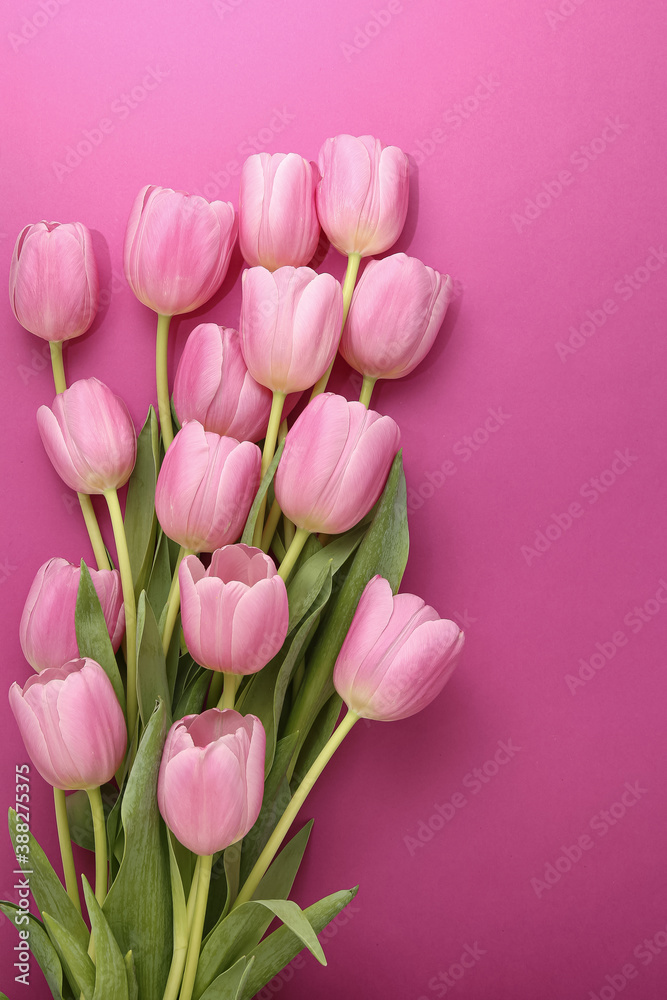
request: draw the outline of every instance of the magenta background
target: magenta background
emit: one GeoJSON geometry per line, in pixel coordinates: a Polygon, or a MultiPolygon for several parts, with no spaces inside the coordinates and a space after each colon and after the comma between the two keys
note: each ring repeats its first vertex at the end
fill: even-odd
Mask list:
{"type": "MultiPolygon", "coordinates": [[[[411,556],[403,583],[468,631],[463,663],[443,695],[421,716],[393,725],[357,726],[303,810],[318,818],[295,896],[304,905],[339,888],[362,884],[349,920],[325,941],[327,971],[305,956],[293,978],[273,984],[281,997],[429,998],[451,994],[468,1000],[611,997],[619,986],[627,1000],[663,1000],[667,990],[667,949],[644,965],[634,947],[667,929],[665,882],[665,606],[650,603],[667,574],[665,539],[665,265],[630,296],[613,287],[665,241],[664,4],[658,0],[554,0],[554,7],[531,0],[391,0],[392,18],[362,47],[364,27],[385,0],[340,0],[328,5],[296,0],[191,0],[186,4],[43,0],[52,16],[23,44],[16,39],[40,5],[13,1],[0,12],[1,85],[5,97],[0,254],[3,287],[16,234],[26,222],[80,220],[94,230],[106,306],[91,332],[65,351],[68,380],[95,374],[124,396],[138,426],[153,395],[153,317],[131,294],[122,275],[122,238],[133,197],[148,181],[237,201],[238,179],[220,175],[230,161],[243,162],[245,138],[264,129],[260,148],[316,156],[321,141],[340,132],[375,134],[417,158],[409,220],[397,247],[456,277],[463,287],[429,359],[408,380],[380,385],[373,405],[400,421],[410,496],[411,556]],[[595,846],[539,898],[531,883],[586,831],[595,846]],[[621,629],[629,640],[591,680],[571,693],[564,679],[621,629]],[[576,500],[585,512],[529,565],[521,549],[576,500]],[[80,164],[58,180],[52,166],[106,117],[114,127],[80,164]],[[619,308],[576,352],[559,359],[556,347],[610,298],[619,308]],[[594,505],[580,495],[580,487],[609,467],[618,448],[635,459],[594,505]],[[619,800],[627,781],[646,790],[604,837],[589,827],[594,816],[619,800]],[[500,739],[522,749],[474,795],[464,776],[492,758],[500,739]],[[565,169],[575,179],[526,226],[511,218],[565,169]],[[628,127],[583,171],[569,158],[603,132],[607,116],[628,127]],[[421,848],[407,844],[457,791],[468,803],[421,848]],[[466,462],[460,442],[483,424],[491,407],[510,416],[466,462]],[[457,962],[466,944],[485,952],[452,988],[433,979],[457,962]],[[162,80],[122,119],[116,102],[140,84],[150,66],[162,80]],[[494,91],[457,121],[454,106],[473,96],[481,76],[494,91]],[[646,601],[655,613],[635,634],[624,617],[646,601]],[[293,118],[271,136],[274,108],[293,118]],[[638,972],[627,984],[615,976],[630,961],[638,972]],[[451,477],[433,475],[449,458],[457,468],[451,477]]],[[[20,613],[33,574],[50,555],[90,556],[82,523],[41,449],[33,413],[53,396],[51,373],[38,354],[43,344],[20,329],[6,305],[0,312],[4,441],[0,591],[6,639],[3,689],[29,675],[16,638],[20,613]]],[[[234,326],[239,314],[238,251],[223,291],[209,307],[173,323],[171,372],[189,331],[204,317],[234,326]]],[[[26,757],[3,694],[2,802],[13,802],[13,771],[26,757]]],[[[50,996],[35,962],[30,990],[12,983],[12,933],[3,921],[0,984],[12,1000],[50,996]]],[[[44,847],[56,851],[50,792],[33,769],[32,827],[44,847]]],[[[14,897],[8,835],[1,835],[0,895],[14,897]]],[[[357,386],[342,363],[334,385],[352,397],[357,386]]],[[[324,266],[342,274],[342,259],[332,251],[324,266]]]]}

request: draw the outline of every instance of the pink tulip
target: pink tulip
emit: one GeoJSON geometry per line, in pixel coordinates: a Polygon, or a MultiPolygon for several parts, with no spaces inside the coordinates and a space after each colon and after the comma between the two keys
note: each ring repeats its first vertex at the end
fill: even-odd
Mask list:
{"type": "Polygon", "coordinates": [[[295,153],[277,153],[272,155],[263,152],[250,156],[244,163],[241,174],[239,197],[239,238],[241,253],[250,266],[262,266],[272,271],[286,265],[298,267],[310,263],[318,244],[320,228],[315,205],[315,188],[318,173],[311,163],[295,153]]]}
{"type": "MultiPolygon", "coordinates": [[[[37,672],[56,667],[79,657],[79,652],[75,629],[75,612],[81,569],[61,558],[52,558],[38,569],[27,598],[20,623],[20,642],[25,658],[37,672]]],[[[89,569],[90,575],[101,604],[114,653],[120,648],[125,622],[122,590],[119,571],[89,569]]]]}
{"type": "Polygon", "coordinates": [[[326,140],[319,152],[319,169],[322,176],[317,189],[317,210],[321,225],[332,244],[342,253],[368,256],[382,253],[394,244],[402,231],[407,214],[409,187],[409,162],[404,152],[395,146],[385,146],[372,136],[353,137],[349,135],[341,135],[326,140]]]}
{"type": "Polygon", "coordinates": [[[241,532],[260,482],[261,453],[256,445],[248,441],[242,442],[206,431],[198,421],[187,421],[177,434],[166,455],[157,480],[155,505],[158,519],[166,535],[191,552],[210,552],[237,539],[241,532]]]}
{"type": "Polygon", "coordinates": [[[111,780],[123,760],[127,741],[126,723],[111,682],[100,665],[92,659],[75,659],[58,668],[48,668],[28,679],[22,690],[16,682],[9,689],[9,701],[28,752],[35,766],[43,778],[54,787],[66,790],[95,788],[111,780]]]}
{"type": "Polygon", "coordinates": [[[270,557],[257,548],[239,544],[222,547],[214,552],[210,566],[207,570],[196,556],[190,556],[182,561],[179,572],[182,622],[186,644],[196,662],[210,669],[243,675],[257,672],[279,652],[287,635],[289,615],[286,587],[270,557]]]}
{"type": "MultiPolygon", "coordinates": [[[[272,392],[254,380],[248,371],[241,349],[239,334],[236,330],[219,326],[213,323],[204,323],[196,327],[188,337],[177,369],[173,393],[175,407],[180,422],[197,419],[207,431],[241,440],[258,441],[266,432],[272,401],[272,392]]],[[[300,398],[299,394],[293,394],[285,402],[282,416],[287,417],[300,398]]]]}
{"type": "Polygon", "coordinates": [[[126,404],[105,385],[94,377],[76,382],[56,397],[51,408],[41,405],[37,413],[38,428],[46,451],[55,469],[66,484],[75,491],[86,494],[101,494],[109,490],[120,488],[130,478],[136,459],[136,432],[126,404]]]}
{"type": "Polygon", "coordinates": [[[336,690],[350,709],[363,718],[384,721],[393,721],[411,716],[426,707],[440,692],[452,674],[464,642],[464,635],[453,621],[440,619],[436,611],[420,598],[410,594],[392,595],[390,584],[380,576],[375,576],[366,585],[335,665],[333,679],[336,690]]]}
{"type": "Polygon", "coordinates": [[[362,403],[348,401],[339,395],[324,393],[314,398],[297,419],[288,434],[275,479],[275,493],[282,510],[296,525],[309,531],[336,534],[346,531],[365,516],[380,496],[400,442],[400,430],[392,418],[367,409],[362,403]]]}
{"type": "Polygon", "coordinates": [[[97,269],[89,230],[81,223],[66,224],[41,222],[24,228],[17,239],[10,267],[9,290],[11,308],[18,322],[32,333],[48,341],[64,341],[80,336],[91,326],[97,312],[99,283],[97,269]]]}
{"type": "Polygon", "coordinates": [[[343,311],[343,300],[341,285],[328,273],[319,274],[307,267],[283,267],[272,273],[264,268],[256,267],[242,272],[242,304],[240,330],[243,355],[252,377],[258,382],[277,392],[288,393],[301,391],[315,384],[334,359],[340,337],[343,311]]]}
{"type": "Polygon", "coordinates": [[[214,295],[224,281],[237,231],[236,213],[231,203],[216,201],[210,203],[200,196],[149,185],[140,190],[133,206],[127,226],[124,248],[124,271],[129,284],[138,299],[159,314],[170,316],[188,312],[198,308],[214,295]]]}
{"type": "Polygon", "coordinates": [[[233,710],[221,711],[213,707],[199,715],[190,715],[173,723],[167,735],[160,767],[157,793],[160,812],[166,824],[180,842],[195,854],[207,856],[222,850],[244,837],[257,821],[263,799],[266,736],[261,721],[253,715],[242,716],[233,710]]]}
{"type": "Polygon", "coordinates": [[[362,374],[374,378],[394,379],[409,374],[423,359],[431,348],[445,315],[454,288],[448,275],[442,275],[415,258],[400,253],[380,260],[370,260],[356,287],[341,342],[340,351],[348,364],[362,374]]]}

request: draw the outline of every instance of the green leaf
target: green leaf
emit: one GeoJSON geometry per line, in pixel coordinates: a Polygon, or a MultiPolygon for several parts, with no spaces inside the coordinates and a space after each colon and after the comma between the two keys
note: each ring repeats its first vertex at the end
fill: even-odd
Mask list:
{"type": "Polygon", "coordinates": [[[92,1000],[128,1000],[127,973],[123,955],[104,915],[86,878],[82,876],[84,894],[90,920],[95,949],[95,987],[92,1000]]]}
{"type": "Polygon", "coordinates": [[[292,777],[292,787],[298,786],[305,776],[332,734],[341,711],[342,699],[335,691],[320,711],[311,727],[297,760],[292,777]]]}
{"type": "Polygon", "coordinates": [[[159,430],[155,411],[151,405],[144,425],[137,439],[137,456],[135,466],[129,481],[125,510],[124,523],[130,557],[130,561],[136,596],[145,588],[152,562],[155,542],[157,522],[155,511],[155,489],[159,467],[159,430]]]}
{"type": "MultiPolygon", "coordinates": [[[[27,879],[32,894],[40,913],[48,912],[57,914],[63,927],[76,943],[86,952],[89,940],[89,933],[81,915],[71,901],[43,851],[31,833],[27,833],[28,839],[28,852],[25,856],[29,857],[31,873],[27,879]]],[[[17,816],[15,811],[9,808],[9,831],[16,854],[17,816]]],[[[18,853],[17,858],[25,855],[18,853]]]]}
{"type": "MultiPolygon", "coordinates": [[[[294,958],[303,948],[302,940],[288,927],[283,925],[258,944],[253,953],[255,961],[239,1000],[249,1000],[294,958]]],[[[324,928],[356,895],[358,887],[348,891],[344,890],[333,894],[306,908],[303,913],[316,933],[321,932],[324,928]]]]}
{"type": "Polygon", "coordinates": [[[275,474],[284,446],[284,440],[277,448],[272,461],[263,478],[248,516],[241,540],[241,542],[248,545],[252,545],[254,532],[261,505],[270,484],[275,474]]]}
{"type": "Polygon", "coordinates": [[[95,967],[86,951],[65,927],[46,912],[43,912],[44,923],[73,989],[79,992],[85,1000],[92,1000],[95,983],[95,967]]]}
{"type": "Polygon", "coordinates": [[[155,616],[145,591],[141,591],[137,608],[137,690],[139,709],[144,727],[153,712],[156,701],[160,698],[164,702],[167,715],[167,725],[171,725],[171,701],[161,636],[155,616]]]}
{"type": "Polygon", "coordinates": [[[400,451],[394,461],[375,515],[360,544],[339,594],[329,605],[325,619],[310,650],[307,671],[288,722],[286,732],[300,731],[300,743],[304,743],[311,724],[334,691],[332,678],[335,662],[350,625],[365,586],[374,575],[379,574],[388,580],[396,594],[407,562],[409,543],[406,500],[406,488],[400,451]]]}
{"type": "MultiPolygon", "coordinates": [[[[231,965],[250,948],[259,942],[274,917],[263,908],[246,911],[247,904],[243,904],[218,922],[203,942],[195,983],[194,996],[195,1000],[213,981],[220,972],[231,965]]],[[[289,842],[275,859],[258,886],[256,893],[272,898],[284,899],[288,896],[305,850],[312,826],[310,820],[289,842]]]]}
{"type": "Polygon", "coordinates": [[[76,604],[75,624],[79,656],[91,658],[100,664],[109,678],[122,709],[125,711],[125,695],[118,667],[99,599],[86,564],[81,559],[81,572],[76,604]]]}
{"type": "Polygon", "coordinates": [[[204,668],[198,667],[186,686],[173,713],[173,719],[180,719],[190,714],[199,714],[203,709],[204,700],[210,683],[210,672],[204,668]]]}
{"type": "Polygon", "coordinates": [[[128,995],[128,1000],[139,1000],[139,995],[138,986],[132,951],[128,951],[124,958],[127,981],[128,995]]]}
{"type": "Polygon", "coordinates": [[[277,742],[273,765],[265,781],[262,805],[257,821],[243,840],[240,876],[241,884],[245,882],[250,872],[278,821],[288,804],[291,797],[286,775],[297,741],[297,734],[291,734],[277,742]]]}
{"type": "Polygon", "coordinates": [[[159,620],[168,599],[172,578],[170,559],[169,539],[160,529],[153,563],[147,590],[148,599],[159,620]]]}
{"type": "Polygon", "coordinates": [[[167,834],[157,806],[157,781],[166,730],[166,713],[164,704],[159,702],[142,737],[123,797],[121,813],[125,836],[125,846],[122,863],[104,904],[103,911],[123,954],[132,949],[140,996],[150,998],[162,996],[168,975],[172,945],[172,905],[167,834]]]}
{"type": "Polygon", "coordinates": [[[237,962],[214,980],[202,996],[201,1000],[238,1000],[241,996],[247,979],[254,960],[241,957],[237,962]]]}
{"type": "MultiPolygon", "coordinates": [[[[70,838],[79,846],[90,851],[95,851],[92,815],[88,795],[84,790],[77,790],[65,796],[70,838]]],[[[107,821],[117,798],[117,790],[114,784],[108,783],[102,787],[101,791],[105,820],[107,821]]]]}
{"type": "Polygon", "coordinates": [[[358,526],[336,538],[305,561],[288,586],[288,594],[290,613],[289,632],[296,626],[319,593],[328,567],[333,575],[337,572],[360,543],[366,531],[366,526],[358,526]]]}
{"type": "Polygon", "coordinates": [[[17,929],[25,929],[28,934],[27,943],[42,971],[53,996],[54,1000],[70,1000],[72,994],[68,986],[67,981],[63,981],[63,969],[57,952],[42,924],[36,917],[19,909],[16,905],[9,902],[1,901],[0,910],[7,916],[17,929]]]}

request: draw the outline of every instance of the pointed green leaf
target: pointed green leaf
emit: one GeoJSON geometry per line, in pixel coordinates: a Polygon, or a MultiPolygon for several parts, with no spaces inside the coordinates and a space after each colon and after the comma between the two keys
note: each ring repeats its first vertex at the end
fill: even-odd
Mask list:
{"type": "Polygon", "coordinates": [[[154,560],[151,570],[147,591],[149,602],[154,609],[159,621],[168,598],[172,578],[169,547],[169,539],[160,529],[157,542],[154,560]]]}
{"type": "MultiPolygon", "coordinates": [[[[88,946],[89,934],[84,921],[67,894],[46,856],[32,834],[27,833],[31,873],[28,880],[30,889],[40,913],[48,912],[57,914],[63,926],[81,948],[86,951],[88,946]]],[[[16,853],[17,817],[16,812],[9,808],[9,831],[16,853]]],[[[24,854],[18,854],[16,858],[23,858],[24,854]]]]}
{"type": "Polygon", "coordinates": [[[95,988],[92,1000],[128,1000],[127,977],[125,962],[117,942],[86,878],[83,875],[82,880],[85,899],[91,924],[91,928],[95,949],[95,988]]]}
{"type": "Polygon", "coordinates": [[[144,726],[152,714],[156,701],[161,698],[165,705],[167,716],[167,725],[171,725],[171,702],[162,642],[158,626],[152,607],[147,599],[146,592],[142,590],[137,607],[137,690],[139,709],[144,726]]]}
{"type": "Polygon", "coordinates": [[[76,604],[75,624],[79,656],[91,658],[100,664],[109,678],[122,708],[125,712],[125,695],[121,678],[99,599],[86,564],[81,559],[81,572],[76,604]]]}
{"type": "Polygon", "coordinates": [[[318,714],[310,729],[306,740],[299,754],[292,778],[292,787],[296,788],[305,776],[332,734],[341,711],[342,700],[338,694],[334,692],[318,714]]]}
{"type": "Polygon", "coordinates": [[[272,461],[263,478],[248,516],[241,540],[241,542],[248,545],[252,545],[253,537],[256,523],[262,502],[273,479],[284,447],[284,440],[277,448],[272,461]]]}
{"type": "Polygon", "coordinates": [[[140,996],[150,998],[162,996],[168,975],[172,945],[172,907],[169,860],[166,830],[160,816],[157,804],[157,781],[166,730],[166,715],[164,703],[160,702],[151,717],[141,740],[123,797],[121,813],[125,836],[125,846],[122,863],[103,906],[103,912],[123,954],[132,949],[140,996]]]}
{"type": "Polygon", "coordinates": [[[286,776],[297,741],[297,734],[292,734],[278,741],[272,767],[265,781],[263,801],[259,816],[255,824],[243,839],[240,877],[241,885],[245,882],[253,866],[291,798],[286,776]]]}
{"type": "MultiPolygon", "coordinates": [[[[288,927],[283,925],[258,944],[253,953],[255,961],[239,1000],[249,1000],[278,973],[302,950],[303,944],[299,937],[288,927]]],[[[351,890],[337,892],[306,908],[303,913],[316,933],[320,933],[324,928],[356,895],[358,887],[351,890]]]]}
{"type": "Polygon", "coordinates": [[[70,1000],[72,995],[67,982],[63,980],[63,969],[57,952],[42,924],[36,917],[21,910],[13,903],[2,901],[0,905],[0,910],[7,916],[17,929],[25,929],[28,933],[27,943],[42,971],[53,996],[54,1000],[70,1000]]]}
{"type": "Polygon", "coordinates": [[[58,954],[63,968],[73,988],[82,994],[84,1000],[92,1000],[95,983],[95,967],[87,952],[61,923],[44,911],[44,923],[50,938],[58,954]]]}
{"type": "Polygon", "coordinates": [[[139,995],[138,986],[132,951],[128,951],[124,958],[127,980],[128,996],[128,1000],[139,1000],[139,995]]]}
{"type": "Polygon", "coordinates": [[[292,579],[288,587],[290,617],[289,632],[295,627],[318,595],[325,577],[327,569],[330,565],[331,575],[335,574],[359,545],[366,531],[366,526],[358,526],[337,537],[306,560],[292,579]]]}
{"type": "MultiPolygon", "coordinates": [[[[228,967],[260,941],[273,918],[264,908],[246,909],[247,904],[243,904],[219,921],[203,942],[195,983],[194,996],[195,1000],[213,981],[220,972],[228,967]]],[[[274,899],[283,899],[288,896],[305,850],[312,827],[311,820],[292,838],[275,859],[258,886],[255,893],[274,899]]]]}
{"type": "Polygon", "coordinates": [[[157,418],[152,405],[137,440],[137,458],[128,486],[124,520],[136,598],[146,585],[152,561],[155,542],[157,522],[155,512],[155,489],[159,467],[159,432],[157,418]]]}
{"type": "Polygon", "coordinates": [[[202,996],[201,1000],[238,1000],[241,996],[254,960],[242,957],[232,966],[214,980],[202,996]]]}
{"type": "Polygon", "coordinates": [[[204,701],[210,682],[210,671],[203,668],[198,667],[192,678],[188,683],[173,713],[173,719],[180,719],[190,714],[199,714],[203,709],[204,701]]]}

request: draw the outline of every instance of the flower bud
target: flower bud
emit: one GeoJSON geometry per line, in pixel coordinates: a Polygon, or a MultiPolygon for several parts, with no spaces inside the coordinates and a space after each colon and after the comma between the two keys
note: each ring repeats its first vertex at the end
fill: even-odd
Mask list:
{"type": "Polygon", "coordinates": [[[350,366],[362,374],[374,378],[394,379],[409,374],[423,359],[431,348],[445,315],[454,288],[448,275],[442,275],[417,259],[401,253],[368,263],[355,289],[340,346],[341,353],[350,366]]]}
{"type": "Polygon", "coordinates": [[[335,665],[333,679],[335,688],[349,708],[362,718],[384,721],[393,721],[411,716],[426,707],[440,692],[452,674],[464,642],[464,635],[453,621],[440,619],[437,613],[420,598],[410,594],[392,595],[390,584],[383,577],[375,576],[366,585],[335,665]]]}
{"type": "MultiPolygon", "coordinates": [[[[36,671],[60,666],[79,657],[75,625],[76,605],[81,569],[61,558],[52,558],[40,567],[30,588],[21,619],[19,633],[21,646],[26,659],[36,671]]],[[[90,570],[90,575],[100,602],[114,652],[120,648],[125,623],[123,598],[119,570],[90,570]]]]}
{"type": "Polygon", "coordinates": [[[80,336],[91,326],[97,312],[99,286],[97,269],[89,230],[81,223],[54,223],[40,222],[25,227],[18,237],[10,267],[9,290],[11,308],[17,320],[25,329],[47,341],[64,341],[80,336]]]}
{"type": "Polygon", "coordinates": [[[101,494],[108,490],[121,488],[130,477],[136,460],[136,432],[127,407],[106,385],[95,378],[76,381],[68,389],[56,396],[51,408],[41,405],[37,413],[38,428],[46,451],[55,469],[66,484],[75,491],[86,494],[101,494]]]}
{"type": "Polygon", "coordinates": [[[341,396],[325,392],[311,400],[288,433],[275,479],[275,494],[282,510],[297,526],[311,532],[342,533],[360,521],[377,501],[383,489],[400,442],[400,429],[391,417],[381,415],[358,402],[349,402],[341,396]]]}
{"type": "Polygon", "coordinates": [[[259,814],[263,797],[266,735],[260,720],[252,715],[243,716],[232,710],[221,711],[213,707],[199,715],[190,715],[174,723],[167,734],[159,772],[157,795],[160,812],[167,826],[184,846],[197,855],[208,856],[224,849],[244,837],[253,826],[259,814]]]}
{"type": "Polygon", "coordinates": [[[187,421],[177,434],[167,452],[157,480],[155,503],[158,520],[167,536],[192,552],[210,552],[239,538],[260,482],[261,454],[257,445],[247,441],[241,442],[206,431],[198,421],[187,421]]]}
{"type": "Polygon", "coordinates": [[[95,788],[111,780],[123,760],[127,742],[125,718],[110,681],[102,667],[94,659],[75,659],[58,668],[48,668],[29,678],[22,690],[16,682],[10,688],[9,701],[28,752],[36,768],[44,779],[54,787],[66,790],[95,788]]]}
{"type": "Polygon", "coordinates": [[[242,272],[242,306],[240,328],[242,350],[249,372],[256,381],[272,390],[287,394],[304,390],[315,384],[328,368],[335,356],[340,337],[343,312],[343,298],[340,283],[328,273],[319,274],[307,267],[283,267],[272,273],[264,268],[256,267],[242,272]]]}
{"type": "Polygon", "coordinates": [[[309,161],[294,153],[280,153],[270,154],[263,152],[250,156],[244,163],[241,174],[239,196],[239,242],[242,255],[250,266],[262,266],[272,271],[286,265],[297,267],[308,264],[314,255],[319,240],[320,226],[315,207],[315,186],[317,182],[317,171],[309,161]]]}
{"type": "Polygon", "coordinates": [[[179,571],[182,623],[186,644],[195,661],[208,669],[244,675],[257,672],[279,652],[287,635],[289,613],[286,587],[270,557],[257,548],[239,544],[225,546],[215,551],[207,570],[196,556],[184,558],[179,571]]]}
{"type": "Polygon", "coordinates": [[[170,316],[195,310],[213,296],[225,278],[237,231],[236,213],[231,203],[216,201],[210,203],[200,196],[149,185],[139,191],[128,221],[124,246],[124,271],[129,284],[138,299],[159,314],[170,316]]]}
{"type": "Polygon", "coordinates": [[[395,146],[385,146],[371,135],[357,138],[344,134],[326,140],[319,152],[319,169],[322,176],[317,188],[317,210],[321,225],[330,241],[341,253],[368,256],[379,254],[390,248],[397,240],[403,228],[407,213],[409,189],[409,161],[404,152],[395,146]]]}

